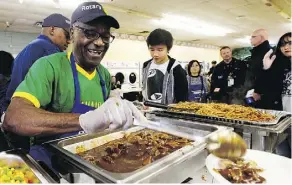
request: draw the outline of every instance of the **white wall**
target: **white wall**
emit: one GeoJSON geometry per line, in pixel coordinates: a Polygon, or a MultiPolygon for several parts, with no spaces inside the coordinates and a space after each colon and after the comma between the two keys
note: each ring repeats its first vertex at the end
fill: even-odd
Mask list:
{"type": "MultiPolygon", "coordinates": [[[[128,40],[116,39],[111,45],[109,50],[104,59],[104,60],[109,61],[115,61],[119,60],[122,61],[145,61],[151,58],[146,44],[146,41],[140,41],[128,40]]],[[[217,49],[201,48],[182,46],[174,45],[171,51],[170,50],[170,55],[180,61],[189,61],[195,59],[201,61],[205,61],[210,62],[213,60],[219,60],[219,50],[217,49]]]]}
{"type": "Polygon", "coordinates": [[[0,32],[0,50],[3,50],[9,52],[15,56],[16,55],[30,42],[35,39],[38,35],[38,34],[25,33],[9,32],[0,32]]]}

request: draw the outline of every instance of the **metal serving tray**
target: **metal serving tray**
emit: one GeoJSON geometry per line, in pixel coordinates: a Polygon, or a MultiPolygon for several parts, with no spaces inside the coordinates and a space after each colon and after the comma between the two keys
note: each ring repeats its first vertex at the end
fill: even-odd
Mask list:
{"type": "Polygon", "coordinates": [[[276,124],[263,124],[257,123],[257,124],[245,121],[241,121],[229,119],[221,118],[206,116],[198,115],[189,113],[181,112],[176,112],[160,109],[161,110],[156,110],[151,112],[147,112],[146,115],[148,118],[153,117],[152,115],[169,118],[188,120],[200,122],[204,123],[211,124],[226,126],[236,128],[245,128],[248,130],[260,130],[272,132],[277,133],[282,133],[283,128],[285,129],[291,125],[291,116],[292,115],[287,112],[279,111],[273,111],[274,113],[278,115],[277,122],[276,124]]]}
{"type": "Polygon", "coordinates": [[[187,164],[186,160],[190,160],[205,149],[205,144],[204,139],[217,132],[226,128],[215,126],[198,124],[196,128],[189,128],[172,125],[164,125],[163,123],[151,124],[151,130],[157,130],[182,137],[187,138],[193,138],[197,140],[191,143],[193,145],[186,146],[162,158],[157,160],[152,163],[133,172],[127,173],[115,173],[109,172],[80,158],[79,156],[75,155],[77,146],[82,146],[87,150],[98,146],[113,140],[123,137],[127,133],[135,132],[145,128],[146,127],[133,127],[125,131],[105,132],[93,135],[82,135],[69,138],[62,140],[52,141],[48,143],[48,148],[54,152],[58,157],[63,159],[77,169],[93,178],[98,182],[117,183],[128,183],[149,182],[159,175],[165,175],[170,168],[174,171],[179,174],[181,170],[181,163],[187,164]]]}
{"type": "Polygon", "coordinates": [[[22,150],[18,149],[14,150],[7,151],[3,152],[0,152],[0,160],[4,160],[3,159],[9,164],[11,162],[20,162],[27,165],[32,171],[40,181],[40,182],[45,184],[52,183],[56,183],[52,177],[44,170],[41,167],[38,163],[27,154],[25,154],[22,150]]]}
{"type": "Polygon", "coordinates": [[[229,118],[211,116],[201,115],[193,113],[188,112],[185,110],[177,110],[181,112],[178,112],[169,110],[165,110],[162,112],[164,112],[177,115],[180,116],[187,116],[196,118],[200,118],[217,121],[222,121],[232,123],[242,124],[251,125],[259,125],[263,126],[274,125],[278,124],[281,119],[287,117],[291,117],[291,114],[287,113],[288,112],[271,110],[256,109],[259,111],[263,113],[266,113],[275,116],[275,120],[269,121],[270,122],[251,121],[236,119],[227,119],[229,118]]]}
{"type": "Polygon", "coordinates": [[[190,109],[179,108],[175,108],[174,105],[176,104],[165,105],[157,103],[147,101],[143,103],[148,106],[160,108],[160,110],[148,111],[145,113],[158,113],[158,114],[162,113],[167,114],[171,114],[170,117],[176,116],[192,118],[198,118],[208,120],[220,121],[224,122],[251,125],[258,125],[263,126],[267,125],[267,126],[279,124],[280,120],[286,117],[291,117],[291,112],[261,109],[255,109],[258,111],[269,114],[275,116],[275,120],[274,120],[267,122],[252,121],[237,119],[230,119],[222,117],[211,116],[201,115],[194,113],[189,113],[190,109]],[[173,109],[174,111],[170,110],[173,109]]]}

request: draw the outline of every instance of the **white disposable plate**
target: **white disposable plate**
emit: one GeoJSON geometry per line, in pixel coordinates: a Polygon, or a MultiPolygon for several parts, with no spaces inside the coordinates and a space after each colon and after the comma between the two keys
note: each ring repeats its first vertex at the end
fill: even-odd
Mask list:
{"type": "MultiPolygon", "coordinates": [[[[292,171],[292,161],[291,159],[274,154],[266,152],[254,150],[250,150],[248,149],[244,157],[243,158],[247,160],[251,160],[256,162],[259,167],[264,169],[264,170],[260,175],[264,177],[266,179],[266,183],[271,184],[292,184],[292,175],[291,177],[292,171]]],[[[207,157],[206,162],[206,166],[209,171],[216,181],[220,183],[226,183],[230,184],[231,183],[213,169],[219,169],[219,162],[221,159],[217,157],[212,154],[211,154],[207,157]]]]}

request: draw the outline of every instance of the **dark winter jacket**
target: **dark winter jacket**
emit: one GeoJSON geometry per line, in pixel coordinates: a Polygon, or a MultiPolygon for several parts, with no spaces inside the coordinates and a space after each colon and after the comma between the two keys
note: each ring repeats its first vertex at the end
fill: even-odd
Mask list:
{"type": "Polygon", "coordinates": [[[220,62],[215,68],[212,75],[211,80],[211,86],[210,90],[211,94],[213,100],[218,100],[221,102],[227,103],[231,103],[232,98],[239,98],[237,97],[227,97],[225,96],[230,96],[235,89],[239,88],[244,84],[245,78],[246,67],[245,63],[241,61],[234,58],[232,58],[232,61],[228,64],[227,64],[223,61],[220,62]],[[231,76],[234,80],[234,85],[228,87],[228,76],[231,76]],[[217,92],[214,92],[215,88],[220,88],[220,91],[216,93],[217,92]]]}
{"type": "Polygon", "coordinates": [[[265,70],[262,69],[258,76],[262,79],[263,79],[262,84],[262,92],[264,92],[265,93],[261,95],[261,104],[258,105],[258,108],[269,109],[277,110],[281,110],[283,109],[282,104],[282,100],[283,84],[285,76],[285,74],[291,71],[291,61],[289,58],[285,57],[277,56],[277,57],[270,68],[271,69],[265,70]]]}
{"type": "Polygon", "coordinates": [[[250,83],[251,87],[247,90],[254,89],[255,89],[255,92],[259,94],[264,94],[267,92],[262,88],[264,88],[262,85],[266,80],[261,77],[263,76],[259,75],[261,73],[263,66],[263,60],[264,56],[271,48],[271,47],[268,41],[264,41],[263,43],[258,46],[253,48],[251,51],[251,57],[250,62],[249,60],[247,64],[246,83],[250,83]]]}

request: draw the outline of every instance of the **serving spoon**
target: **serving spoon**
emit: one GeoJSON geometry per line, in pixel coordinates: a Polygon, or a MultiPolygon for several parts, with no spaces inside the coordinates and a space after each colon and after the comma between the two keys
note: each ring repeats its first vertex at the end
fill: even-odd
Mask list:
{"type": "Polygon", "coordinates": [[[234,132],[230,130],[224,130],[216,133],[212,135],[208,138],[206,139],[207,145],[207,150],[214,155],[220,158],[229,159],[233,160],[241,157],[246,153],[247,149],[247,145],[243,138],[241,136],[234,132]]]}

